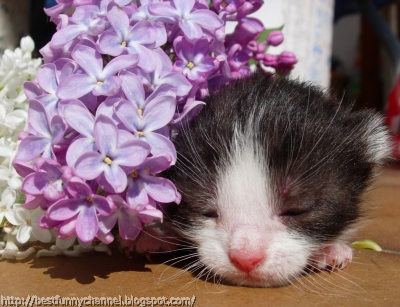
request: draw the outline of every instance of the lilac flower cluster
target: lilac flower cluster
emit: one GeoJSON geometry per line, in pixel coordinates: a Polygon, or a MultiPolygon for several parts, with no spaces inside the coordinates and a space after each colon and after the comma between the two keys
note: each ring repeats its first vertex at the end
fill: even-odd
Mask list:
{"type": "Polygon", "coordinates": [[[57,25],[57,31],[50,42],[40,51],[45,61],[39,69],[35,81],[25,83],[24,90],[29,100],[28,131],[19,135],[21,142],[13,166],[24,179],[22,186],[27,201],[21,206],[29,210],[40,208],[42,213],[37,222],[42,229],[54,229],[58,239],[67,240],[77,237],[83,247],[95,240],[108,244],[114,239],[111,230],[117,222],[121,238],[134,240],[144,225],[155,220],[163,221],[162,204],[174,202],[180,204],[180,195],[173,183],[162,176],[162,172],[175,165],[177,154],[171,139],[171,132],[196,114],[204,104],[201,99],[233,78],[238,78],[250,73],[249,60],[254,59],[258,65],[270,66],[283,73],[289,71],[297,61],[292,53],[282,53],[279,57],[265,54],[267,46],[281,44],[283,37],[280,31],[272,32],[264,43],[256,40],[265,30],[261,22],[247,16],[261,7],[263,0],[215,0],[211,5],[205,0],[58,0],[58,5],[45,11],[57,25]],[[233,34],[225,35],[225,21],[239,22],[233,34]],[[68,8],[73,14],[63,14],[68,8]]]}

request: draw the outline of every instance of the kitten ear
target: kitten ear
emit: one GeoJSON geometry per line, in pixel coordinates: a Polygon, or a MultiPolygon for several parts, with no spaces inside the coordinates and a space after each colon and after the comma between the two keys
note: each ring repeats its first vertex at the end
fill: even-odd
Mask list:
{"type": "Polygon", "coordinates": [[[378,114],[369,111],[365,119],[366,121],[365,130],[366,128],[365,135],[367,144],[366,152],[366,156],[369,162],[380,165],[389,160],[391,155],[393,146],[388,129],[384,122],[383,118],[378,114]]]}

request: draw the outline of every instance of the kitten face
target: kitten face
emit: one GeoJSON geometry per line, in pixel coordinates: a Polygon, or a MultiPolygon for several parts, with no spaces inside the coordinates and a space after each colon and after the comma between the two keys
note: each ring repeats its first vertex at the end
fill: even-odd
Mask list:
{"type": "Polygon", "coordinates": [[[301,274],[312,257],[329,244],[335,244],[360,216],[360,196],[367,187],[375,165],[380,163],[389,155],[390,149],[387,133],[379,116],[369,111],[353,112],[330,99],[317,88],[291,81],[261,79],[256,76],[252,79],[241,80],[208,99],[206,106],[188,127],[181,129],[175,142],[179,156],[177,165],[169,174],[184,198],[172,218],[172,222],[180,225],[176,231],[197,245],[200,259],[205,266],[231,283],[252,286],[273,286],[286,284],[301,274]]]}

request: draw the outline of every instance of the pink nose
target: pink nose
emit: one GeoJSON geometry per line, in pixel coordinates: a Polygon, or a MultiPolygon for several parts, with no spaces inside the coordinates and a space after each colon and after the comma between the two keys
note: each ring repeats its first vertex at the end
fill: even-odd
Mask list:
{"type": "Polygon", "coordinates": [[[231,253],[230,255],[230,259],[233,264],[240,270],[244,272],[249,273],[264,259],[264,255],[262,253],[258,254],[243,255],[239,254],[231,253]]]}

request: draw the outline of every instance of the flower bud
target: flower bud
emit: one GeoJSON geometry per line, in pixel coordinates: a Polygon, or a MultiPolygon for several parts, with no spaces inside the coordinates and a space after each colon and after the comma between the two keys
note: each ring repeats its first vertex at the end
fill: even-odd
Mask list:
{"type": "Polygon", "coordinates": [[[297,63],[297,59],[294,53],[286,51],[284,53],[283,51],[279,57],[279,64],[282,65],[287,66],[291,66],[297,63]]]}
{"type": "Polygon", "coordinates": [[[269,45],[273,46],[277,46],[281,44],[283,42],[284,38],[283,34],[281,31],[277,30],[269,33],[267,41],[269,45]]]}
{"type": "Polygon", "coordinates": [[[276,55],[270,54],[266,54],[264,55],[263,64],[266,66],[270,66],[275,68],[275,67],[279,66],[278,59],[280,58],[276,55]]]}

